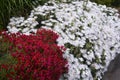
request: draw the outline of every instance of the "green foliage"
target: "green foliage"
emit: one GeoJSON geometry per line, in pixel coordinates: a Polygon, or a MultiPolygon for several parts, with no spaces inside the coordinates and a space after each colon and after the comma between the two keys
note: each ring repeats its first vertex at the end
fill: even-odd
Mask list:
{"type": "Polygon", "coordinates": [[[9,54],[5,54],[4,56],[0,57],[0,80],[8,80],[7,77],[9,75],[6,75],[12,72],[14,72],[14,70],[7,66],[10,66],[12,64],[13,65],[17,63],[16,59],[14,58],[9,54]],[[4,65],[3,66],[3,64],[4,64],[4,65]]]}
{"type": "MultiPolygon", "coordinates": [[[[12,64],[16,63],[15,57],[14,59],[10,54],[6,53],[8,54],[5,53],[4,55],[0,57],[0,65],[3,64],[12,64]]],[[[1,79],[0,78],[0,80],[1,80],[1,79]]]]}
{"type": "Polygon", "coordinates": [[[0,26],[0,30],[3,30],[3,26],[1,24],[0,26]]]}
{"type": "Polygon", "coordinates": [[[116,7],[120,7],[120,1],[118,0],[89,0],[95,2],[96,2],[96,3],[108,6],[116,7]]]}
{"type": "Polygon", "coordinates": [[[46,2],[50,0],[0,0],[0,25],[4,26],[4,29],[6,27],[8,23],[10,18],[13,16],[22,16],[27,17],[30,12],[31,9],[34,9],[32,8],[38,5],[42,5],[46,2]]]}
{"type": "Polygon", "coordinates": [[[10,49],[9,49],[12,44],[8,41],[3,39],[1,35],[0,38],[0,57],[4,55],[4,54],[8,54],[10,49]],[[6,41],[6,42],[5,43],[5,41],[6,41]]]}
{"type": "Polygon", "coordinates": [[[116,7],[120,7],[120,0],[113,0],[113,1],[112,5],[116,7]]]}
{"type": "Polygon", "coordinates": [[[0,37],[0,80],[8,80],[6,77],[8,73],[12,72],[13,70],[6,66],[10,66],[12,64],[13,65],[17,63],[16,59],[12,57],[10,53],[10,49],[9,49],[12,44],[8,41],[2,38],[1,34],[0,37]],[[6,42],[5,43],[5,41],[6,41],[6,42]],[[4,65],[3,66],[3,64],[4,64],[4,65]]]}
{"type": "Polygon", "coordinates": [[[90,0],[99,4],[110,6],[112,6],[113,0],[90,0]]]}

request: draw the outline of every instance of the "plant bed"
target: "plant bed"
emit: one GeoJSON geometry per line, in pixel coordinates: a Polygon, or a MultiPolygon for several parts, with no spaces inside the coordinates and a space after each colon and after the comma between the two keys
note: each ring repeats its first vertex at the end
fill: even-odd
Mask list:
{"type": "Polygon", "coordinates": [[[106,7],[105,5],[98,5],[89,1],[72,1],[68,3],[61,3],[49,2],[42,6],[39,6],[35,8],[31,11],[31,13],[27,19],[24,19],[24,17],[20,17],[14,18],[16,17],[11,18],[10,21],[9,25],[7,26],[8,30],[8,32],[15,33],[20,32],[28,35],[32,33],[36,33],[38,28],[45,28],[50,29],[54,31],[60,35],[60,36],[57,40],[58,45],[63,45],[66,47],[65,54],[63,54],[64,58],[66,58],[68,62],[68,73],[64,74],[62,78],[62,80],[66,79],[71,80],[98,80],[102,79],[103,76],[105,71],[106,71],[109,64],[111,60],[113,60],[116,55],[120,53],[120,26],[120,21],[119,17],[118,10],[115,9],[110,7],[106,7]]]}

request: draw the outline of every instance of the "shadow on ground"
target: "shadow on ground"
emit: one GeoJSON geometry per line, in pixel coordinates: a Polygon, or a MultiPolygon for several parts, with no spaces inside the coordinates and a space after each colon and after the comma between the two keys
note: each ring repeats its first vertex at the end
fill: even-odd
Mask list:
{"type": "Polygon", "coordinates": [[[110,66],[109,64],[108,69],[105,73],[103,77],[103,80],[120,80],[120,54],[118,54],[115,59],[111,61],[110,66]]]}

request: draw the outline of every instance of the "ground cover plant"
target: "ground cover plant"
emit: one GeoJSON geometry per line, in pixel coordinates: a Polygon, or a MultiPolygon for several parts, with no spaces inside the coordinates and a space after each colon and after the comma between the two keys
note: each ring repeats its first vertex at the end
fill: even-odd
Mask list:
{"type": "Polygon", "coordinates": [[[35,8],[31,11],[31,13],[27,19],[23,17],[14,17],[10,19],[10,24],[6,27],[8,28],[8,32],[15,33],[20,32],[28,35],[32,33],[36,33],[38,28],[45,28],[53,30],[62,36],[57,39],[57,43],[60,45],[64,45],[66,48],[65,54],[63,54],[64,58],[66,58],[68,62],[68,73],[67,73],[63,75],[65,76],[61,77],[61,80],[67,79],[68,80],[98,80],[102,79],[102,76],[107,69],[107,67],[112,59],[120,52],[120,24],[120,20],[118,17],[119,15],[117,10],[113,8],[109,7],[107,7],[104,5],[98,5],[95,3],[88,1],[72,1],[69,3],[61,3],[49,2],[42,6],[39,6],[35,8]],[[41,26],[41,27],[38,26],[42,25],[41,26]]]}
{"type": "MultiPolygon", "coordinates": [[[[12,33],[9,34],[5,32],[0,35],[2,37],[0,40],[2,39],[6,40],[4,42],[7,40],[11,42],[9,43],[12,43],[12,46],[9,46],[10,50],[9,56],[10,58],[8,59],[5,57],[6,53],[4,53],[4,55],[5,59],[10,60],[13,62],[11,63],[1,63],[2,61],[0,60],[0,79],[3,80],[59,80],[63,73],[67,72],[67,60],[63,58],[63,53],[65,49],[63,46],[58,46],[56,42],[57,37],[58,39],[58,34],[57,34],[50,30],[43,29],[39,29],[36,34],[26,35],[18,33],[14,34],[12,33]]],[[[6,62],[11,62],[9,61],[8,61],[6,62]]],[[[7,56],[8,58],[8,55],[7,56]]]]}

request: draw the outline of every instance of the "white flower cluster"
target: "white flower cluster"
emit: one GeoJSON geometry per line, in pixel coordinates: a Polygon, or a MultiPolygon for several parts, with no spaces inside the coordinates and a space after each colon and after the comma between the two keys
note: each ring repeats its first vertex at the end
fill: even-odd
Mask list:
{"type": "Polygon", "coordinates": [[[31,32],[36,32],[37,29],[34,28],[39,25],[44,25],[39,27],[47,28],[51,29],[60,34],[61,37],[57,40],[59,45],[63,45],[67,47],[67,49],[64,55],[64,57],[68,60],[69,72],[63,76],[68,80],[98,80],[102,79],[102,76],[107,69],[108,66],[110,62],[120,51],[120,19],[118,18],[118,14],[116,9],[111,8],[104,5],[98,5],[89,1],[74,1],[70,3],[59,3],[49,2],[42,6],[39,6],[33,10],[32,10],[30,15],[26,20],[22,17],[16,18],[13,17],[10,21],[9,25],[8,26],[8,31],[11,32],[18,32],[18,31],[23,33],[28,34],[31,32]]]}
{"type": "Polygon", "coordinates": [[[33,28],[37,25],[38,25],[38,22],[36,21],[36,17],[31,17],[33,18],[29,17],[29,18],[25,20],[24,17],[20,17],[16,18],[14,17],[10,19],[10,22],[8,26],[7,27],[9,32],[14,33],[20,32],[28,34],[31,32],[35,32],[37,31],[33,28]]]}

